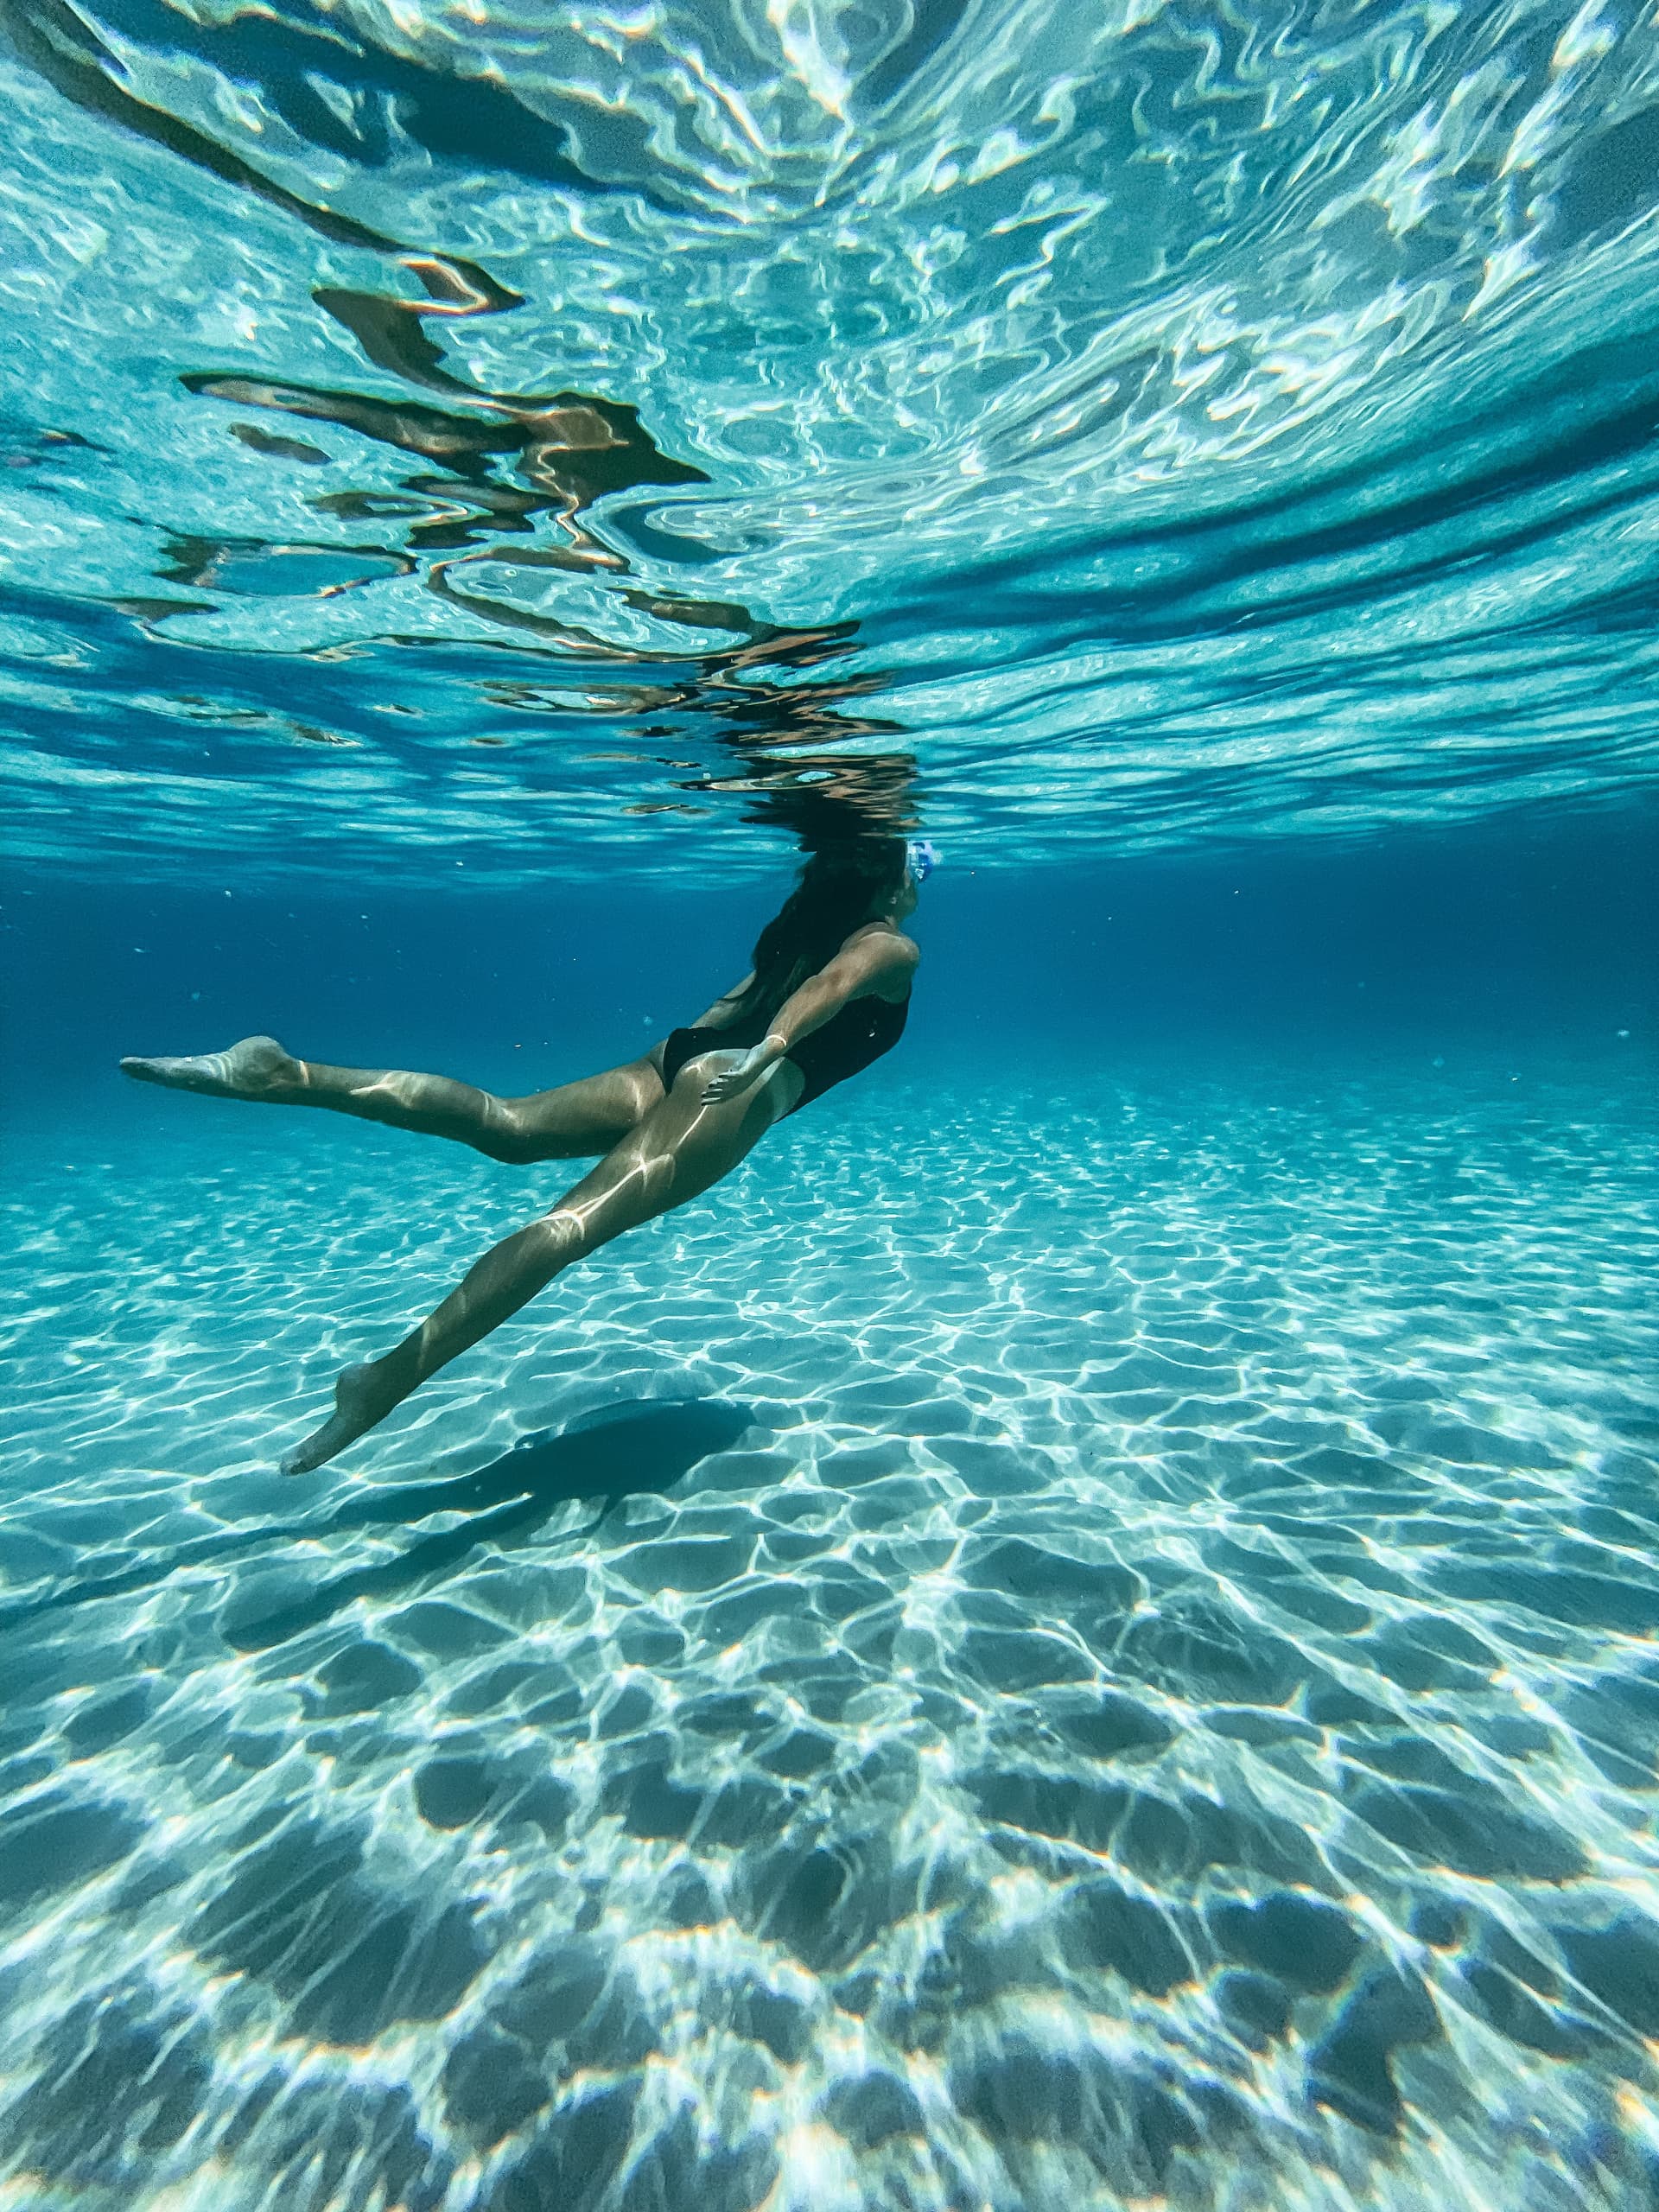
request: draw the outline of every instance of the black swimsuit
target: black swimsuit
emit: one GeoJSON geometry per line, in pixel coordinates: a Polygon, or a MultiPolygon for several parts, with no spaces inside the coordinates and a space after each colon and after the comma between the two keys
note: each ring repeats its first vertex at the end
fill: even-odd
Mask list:
{"type": "MultiPolygon", "coordinates": [[[[836,1084],[862,1071],[899,1042],[907,1020],[909,995],[897,1003],[871,995],[853,1001],[819,1028],[793,1044],[785,1057],[801,1074],[805,1087],[791,1111],[798,1110],[836,1084]]],[[[664,1087],[671,1090],[678,1073],[690,1059],[713,1050],[749,1050],[768,1033],[769,1016],[727,1027],[697,1027],[674,1029],[666,1040],[661,1071],[664,1087]]]]}

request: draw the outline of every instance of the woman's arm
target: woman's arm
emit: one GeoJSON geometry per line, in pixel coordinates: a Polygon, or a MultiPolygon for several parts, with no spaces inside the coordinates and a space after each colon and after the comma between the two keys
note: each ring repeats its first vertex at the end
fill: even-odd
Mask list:
{"type": "Polygon", "coordinates": [[[848,1005],[861,996],[878,995],[897,1001],[920,958],[918,949],[911,939],[884,929],[853,941],[797,989],[778,1011],[766,1036],[734,1066],[711,1078],[702,1096],[712,1103],[733,1096],[756,1081],[786,1055],[794,1044],[822,1027],[848,1005]]]}
{"type": "Polygon", "coordinates": [[[912,941],[898,932],[882,929],[860,938],[847,945],[820,971],[806,979],[779,1010],[769,1028],[768,1039],[780,1039],[783,1052],[823,1027],[847,1005],[863,996],[878,995],[895,1001],[904,995],[921,955],[912,941]]]}

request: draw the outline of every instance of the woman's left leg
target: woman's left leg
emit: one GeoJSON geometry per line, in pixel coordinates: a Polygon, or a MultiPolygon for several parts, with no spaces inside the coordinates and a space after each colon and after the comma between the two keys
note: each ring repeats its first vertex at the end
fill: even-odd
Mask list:
{"type": "Polygon", "coordinates": [[[726,1102],[706,1104],[702,1093],[710,1076],[741,1056],[719,1052],[686,1064],[671,1090],[590,1173],[565,1193],[548,1213],[492,1248],[424,1322],[381,1359],[343,1370],[335,1383],[336,1409],[332,1418],[283,1459],[284,1472],[306,1472],[320,1465],[379,1421],[430,1375],[499,1325],[568,1267],[621,1234],[705,1192],[737,1166],[774,1121],[788,1112],[799,1097],[803,1079],[791,1064],[783,1061],[752,1089],[726,1102]]]}
{"type": "Polygon", "coordinates": [[[618,1142],[662,1096],[660,1048],[638,1060],[544,1091],[519,1097],[502,1096],[454,1078],[418,1071],[344,1066],[296,1058],[272,1037],[246,1037],[222,1052],[181,1057],[128,1057],[120,1065],[135,1079],[173,1089],[262,1103],[320,1108],[410,1131],[456,1140],[497,1160],[518,1165],[602,1153],[618,1142]]]}

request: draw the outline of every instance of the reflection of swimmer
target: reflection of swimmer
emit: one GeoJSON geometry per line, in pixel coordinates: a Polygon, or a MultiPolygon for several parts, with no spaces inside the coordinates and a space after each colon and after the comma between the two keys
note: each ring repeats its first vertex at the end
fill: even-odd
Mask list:
{"type": "Polygon", "coordinates": [[[182,1058],[125,1058],[130,1075],[170,1087],[274,1103],[313,1105],[465,1142],[494,1158],[517,1164],[601,1153],[606,1156],[546,1214],[488,1251],[427,1320],[381,1359],[344,1370],[336,1381],[334,1414],[283,1460],[289,1473],[315,1469],[372,1427],[430,1375],[508,1318],[566,1268],[623,1233],[702,1193],[733,1170],[771,1126],[890,1050],[904,1030],[918,948],[899,930],[935,858],[931,847],[889,837],[839,842],[812,855],[797,890],[757,941],[751,973],[690,1027],[677,1029],[642,1059],[543,1093],[506,1100],[446,1077],[342,1068],[296,1060],[270,1038],[251,1038],[221,1053],[182,1058]]]}

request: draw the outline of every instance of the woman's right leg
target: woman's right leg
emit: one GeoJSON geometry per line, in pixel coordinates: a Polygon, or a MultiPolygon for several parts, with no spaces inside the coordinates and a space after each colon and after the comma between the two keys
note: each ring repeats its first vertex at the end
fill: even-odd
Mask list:
{"type": "Polygon", "coordinates": [[[346,1369],[335,1381],[335,1412],[281,1462],[285,1473],[310,1471],[367,1432],[430,1376],[517,1312],[557,1274],[624,1233],[706,1192],[739,1164],[772,1123],[799,1102],[803,1079],[789,1063],[774,1065],[758,1084],[730,1098],[711,1103],[704,1096],[709,1077],[742,1057],[726,1052],[688,1062],[674,1085],[641,1123],[543,1216],[494,1245],[419,1326],[379,1359],[346,1369]]]}
{"type": "Polygon", "coordinates": [[[541,1093],[508,1099],[449,1077],[412,1071],[343,1067],[296,1059],[272,1038],[255,1036],[218,1053],[181,1058],[129,1058],[120,1065],[133,1077],[172,1088],[273,1104],[308,1105],[462,1142],[495,1159],[518,1164],[608,1152],[664,1095],[655,1058],[650,1057],[541,1093]]]}

